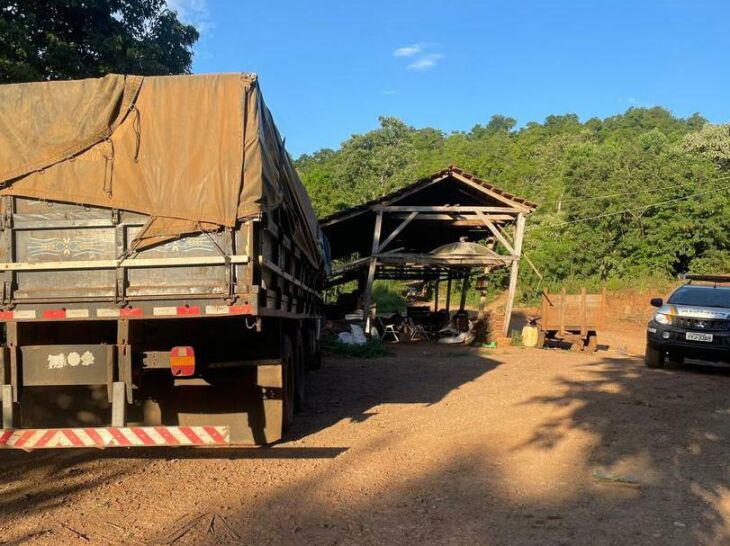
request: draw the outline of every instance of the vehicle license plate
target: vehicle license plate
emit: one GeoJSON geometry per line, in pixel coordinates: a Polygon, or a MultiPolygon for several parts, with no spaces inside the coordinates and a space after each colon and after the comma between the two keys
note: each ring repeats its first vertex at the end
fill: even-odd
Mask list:
{"type": "Polygon", "coordinates": [[[686,332],[686,340],[692,341],[711,342],[713,341],[713,335],[711,334],[691,332],[686,332]]]}

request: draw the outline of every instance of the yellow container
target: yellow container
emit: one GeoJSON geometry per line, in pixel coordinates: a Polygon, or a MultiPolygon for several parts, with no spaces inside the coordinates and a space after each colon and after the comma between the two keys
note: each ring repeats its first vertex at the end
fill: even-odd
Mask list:
{"type": "Polygon", "coordinates": [[[528,347],[534,347],[537,345],[538,335],[538,328],[534,326],[525,325],[522,330],[522,336],[523,346],[528,347]]]}

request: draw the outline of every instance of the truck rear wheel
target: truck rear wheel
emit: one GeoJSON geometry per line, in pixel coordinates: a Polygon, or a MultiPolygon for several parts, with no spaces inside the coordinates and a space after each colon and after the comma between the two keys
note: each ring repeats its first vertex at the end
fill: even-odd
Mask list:
{"type": "Polygon", "coordinates": [[[282,400],[283,404],[282,419],[282,430],[286,430],[292,424],[294,417],[295,395],[295,385],[296,381],[295,376],[295,356],[290,337],[285,334],[282,337],[281,361],[282,363],[282,400]]]}
{"type": "Polygon", "coordinates": [[[656,348],[647,345],[645,353],[645,365],[650,368],[663,368],[665,361],[665,356],[664,352],[656,348]]]}

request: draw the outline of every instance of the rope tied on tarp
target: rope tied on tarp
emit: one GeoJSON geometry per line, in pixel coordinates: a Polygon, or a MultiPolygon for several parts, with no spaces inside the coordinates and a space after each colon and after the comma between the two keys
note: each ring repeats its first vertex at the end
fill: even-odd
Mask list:
{"type": "Polygon", "coordinates": [[[104,191],[109,199],[112,197],[112,182],[114,167],[115,150],[113,141],[111,138],[107,138],[105,142],[109,147],[109,153],[103,155],[105,161],[104,176],[104,191]]]}

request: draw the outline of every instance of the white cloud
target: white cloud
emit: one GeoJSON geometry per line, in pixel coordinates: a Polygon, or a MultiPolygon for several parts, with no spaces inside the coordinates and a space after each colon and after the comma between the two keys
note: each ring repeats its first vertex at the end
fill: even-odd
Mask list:
{"type": "Polygon", "coordinates": [[[397,57],[411,57],[420,53],[423,51],[423,47],[420,43],[407,46],[401,47],[394,50],[393,55],[397,57]]]}
{"type": "Polygon", "coordinates": [[[208,33],[212,30],[213,26],[208,9],[207,0],[167,0],[167,4],[170,10],[177,12],[179,18],[183,23],[190,24],[196,27],[200,34],[204,35],[208,33]]]}
{"type": "Polygon", "coordinates": [[[428,70],[434,67],[438,62],[444,58],[443,54],[436,53],[433,53],[422,56],[408,65],[408,69],[413,70],[419,71],[423,71],[428,70]]]}
{"type": "Polygon", "coordinates": [[[385,90],[381,90],[381,94],[386,95],[393,95],[397,93],[393,90],[387,89],[383,89],[385,90]]]}

